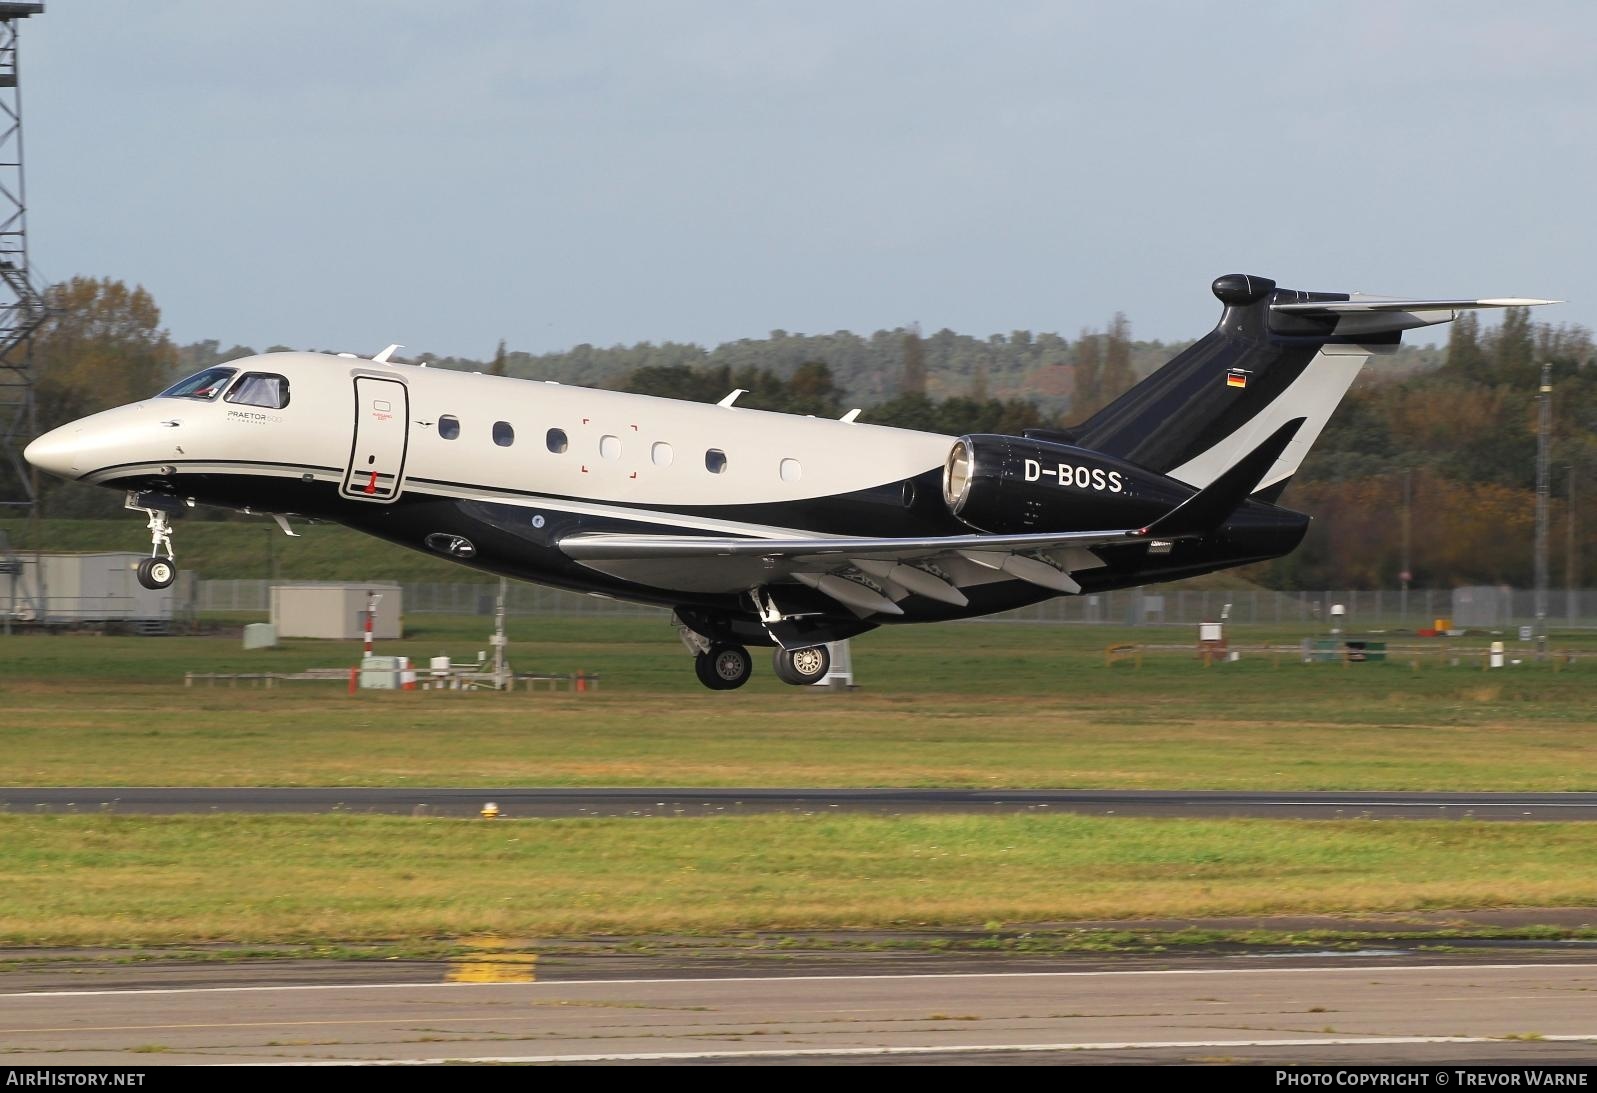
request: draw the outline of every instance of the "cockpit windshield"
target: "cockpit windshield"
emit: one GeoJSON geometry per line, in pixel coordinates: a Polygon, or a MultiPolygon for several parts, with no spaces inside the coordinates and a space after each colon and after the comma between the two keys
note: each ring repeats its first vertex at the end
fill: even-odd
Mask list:
{"type": "Polygon", "coordinates": [[[207,400],[214,400],[221,392],[231,377],[236,374],[237,369],[229,367],[212,367],[182,380],[160,393],[159,397],[184,398],[207,400]]]}

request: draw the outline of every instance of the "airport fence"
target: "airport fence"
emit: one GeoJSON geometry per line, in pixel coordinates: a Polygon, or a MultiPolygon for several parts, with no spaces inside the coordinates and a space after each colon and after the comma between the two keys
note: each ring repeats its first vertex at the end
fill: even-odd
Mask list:
{"type": "MultiPolygon", "coordinates": [[[[1496,587],[1452,589],[1309,591],[1157,589],[1129,589],[1090,595],[1057,597],[1031,606],[970,621],[1131,626],[1190,626],[1224,617],[1239,623],[1282,625],[1330,624],[1339,616],[1350,629],[1422,629],[1444,619],[1453,627],[1503,629],[1534,624],[1537,612],[1534,591],[1496,587]]],[[[507,613],[513,616],[559,615],[563,616],[664,617],[666,609],[513,581],[508,587],[507,613]]],[[[403,608],[406,613],[492,616],[498,583],[403,583],[403,608]]],[[[202,612],[267,612],[271,581],[259,580],[197,580],[193,609],[202,612]]],[[[1550,627],[1570,629],[1597,629],[1597,590],[1555,590],[1548,591],[1545,610],[1550,627]]]]}

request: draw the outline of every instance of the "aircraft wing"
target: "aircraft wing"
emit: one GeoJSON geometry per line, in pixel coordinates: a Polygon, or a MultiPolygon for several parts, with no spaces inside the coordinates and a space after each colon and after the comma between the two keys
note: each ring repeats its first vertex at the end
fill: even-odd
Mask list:
{"type": "Polygon", "coordinates": [[[761,538],[591,533],[561,539],[558,547],[569,557],[593,569],[646,584],[696,592],[742,592],[771,584],[795,583],[814,588],[858,614],[903,614],[895,601],[913,593],[961,607],[969,601],[960,588],[1006,580],[1024,580],[1059,592],[1076,593],[1081,587],[1069,574],[1106,564],[1090,548],[1151,541],[1141,528],[1037,534],[881,538],[834,536],[807,538],[761,538]]]}
{"type": "Polygon", "coordinates": [[[1106,565],[1093,549],[1139,543],[1166,548],[1175,539],[1200,538],[1214,530],[1241,504],[1302,425],[1302,418],[1289,421],[1234,466],[1146,527],[1109,530],[884,538],[836,536],[758,538],[586,533],[561,539],[558,546],[568,557],[603,573],[655,587],[702,592],[742,592],[784,583],[796,583],[818,590],[860,616],[904,614],[896,602],[913,593],[963,608],[969,601],[962,589],[999,581],[1022,580],[1056,592],[1076,594],[1082,590],[1072,573],[1106,565]]]}

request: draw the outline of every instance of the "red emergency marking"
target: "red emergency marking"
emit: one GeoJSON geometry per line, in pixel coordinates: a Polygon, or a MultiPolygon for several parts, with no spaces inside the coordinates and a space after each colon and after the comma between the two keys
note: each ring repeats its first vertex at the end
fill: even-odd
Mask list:
{"type": "Polygon", "coordinates": [[[364,490],[367,495],[375,494],[377,482],[377,472],[373,471],[370,475],[370,480],[364,490]]]}

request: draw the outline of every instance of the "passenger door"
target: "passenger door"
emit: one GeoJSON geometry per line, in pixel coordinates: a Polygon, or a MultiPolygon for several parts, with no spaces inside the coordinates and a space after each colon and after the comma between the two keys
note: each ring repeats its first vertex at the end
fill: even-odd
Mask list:
{"type": "Polygon", "coordinates": [[[408,393],[405,384],[397,380],[357,375],[354,380],[355,394],[355,416],[350,461],[340,492],[348,498],[375,502],[393,502],[401,492],[408,437],[408,393]]]}

